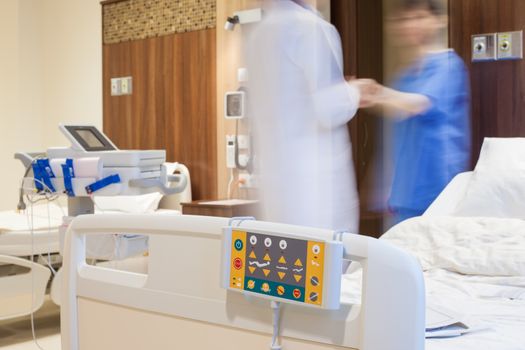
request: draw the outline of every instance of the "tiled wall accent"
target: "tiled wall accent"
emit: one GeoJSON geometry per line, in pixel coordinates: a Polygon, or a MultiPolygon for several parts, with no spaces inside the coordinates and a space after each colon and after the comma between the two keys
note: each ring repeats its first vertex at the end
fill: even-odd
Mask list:
{"type": "Polygon", "coordinates": [[[212,28],[216,26],[216,0],[129,0],[103,5],[103,27],[104,43],[108,44],[159,36],[176,33],[180,33],[212,28]]]}

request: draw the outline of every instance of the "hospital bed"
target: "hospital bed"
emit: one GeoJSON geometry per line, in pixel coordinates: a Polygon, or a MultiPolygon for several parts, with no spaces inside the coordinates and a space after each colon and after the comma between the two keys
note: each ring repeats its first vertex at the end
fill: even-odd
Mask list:
{"type": "MultiPolygon", "coordinates": [[[[483,165],[487,160],[483,155],[475,171],[458,175],[423,216],[406,221],[394,227],[379,240],[312,229],[248,221],[244,221],[236,229],[250,231],[264,230],[289,233],[300,236],[306,233],[329,240],[342,237],[346,256],[363,266],[342,277],[340,307],[334,310],[309,308],[298,305],[283,305],[280,324],[282,349],[357,349],[498,350],[524,350],[525,344],[525,220],[521,218],[492,215],[465,215],[465,203],[475,192],[476,183],[482,180],[484,190],[501,193],[504,189],[492,190],[483,179],[491,178],[483,165]],[[470,325],[472,332],[459,337],[423,339],[425,335],[424,303],[455,310],[462,321],[470,325]]],[[[242,349],[281,349],[270,345],[273,332],[271,303],[266,299],[221,288],[221,253],[220,232],[235,223],[216,218],[177,217],[155,220],[150,216],[136,216],[132,221],[122,222],[116,217],[106,217],[102,220],[84,217],[75,222],[68,236],[69,253],[66,257],[67,275],[64,292],[69,293],[62,311],[63,349],[221,348],[242,349]],[[124,272],[85,265],[85,236],[128,230],[153,233],[150,240],[149,268],[147,273],[124,272]]],[[[501,148],[484,146],[485,151],[496,148],[498,157],[502,157],[501,148]]],[[[491,201],[499,202],[495,195],[491,195],[491,201]]],[[[503,181],[503,187],[510,185],[510,181],[503,181]]]]}

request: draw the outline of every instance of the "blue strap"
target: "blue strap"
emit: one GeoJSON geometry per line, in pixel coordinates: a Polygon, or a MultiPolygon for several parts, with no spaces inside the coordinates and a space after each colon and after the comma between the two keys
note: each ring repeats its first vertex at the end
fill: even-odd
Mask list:
{"type": "Polygon", "coordinates": [[[41,169],[44,171],[48,178],[54,178],[56,177],[50,165],[49,159],[45,158],[47,159],[38,159],[37,162],[39,162],[41,169]]]}
{"type": "Polygon", "coordinates": [[[121,181],[120,177],[118,174],[114,174],[104,178],[92,184],[85,187],[86,193],[91,194],[99,190],[112,184],[120,183],[121,181]]]}
{"type": "Polygon", "coordinates": [[[35,179],[40,180],[35,182],[37,190],[41,191],[44,189],[42,184],[38,181],[42,181],[52,193],[57,192],[50,178],[56,178],[52,170],[48,159],[37,159],[35,167],[35,163],[33,163],[33,170],[35,179]]]}
{"type": "Polygon", "coordinates": [[[44,191],[43,190],[44,188],[42,182],[41,182],[43,179],[41,173],[39,164],[37,162],[33,162],[32,165],[33,174],[35,181],[35,186],[38,192],[44,191]]]}
{"type": "Polygon", "coordinates": [[[64,179],[64,184],[65,190],[68,196],[70,197],[74,197],[75,195],[73,188],[72,182],[72,178],[76,177],[75,176],[73,164],[73,160],[71,159],[66,159],[66,163],[61,165],[62,167],[64,179]]]}

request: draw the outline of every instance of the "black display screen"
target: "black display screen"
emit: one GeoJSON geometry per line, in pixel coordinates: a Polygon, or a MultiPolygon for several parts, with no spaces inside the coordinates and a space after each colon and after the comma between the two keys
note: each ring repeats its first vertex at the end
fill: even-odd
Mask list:
{"type": "Polygon", "coordinates": [[[64,126],[68,131],[87,152],[104,151],[111,151],[116,149],[107,138],[94,127],[92,126],[64,126]]]}

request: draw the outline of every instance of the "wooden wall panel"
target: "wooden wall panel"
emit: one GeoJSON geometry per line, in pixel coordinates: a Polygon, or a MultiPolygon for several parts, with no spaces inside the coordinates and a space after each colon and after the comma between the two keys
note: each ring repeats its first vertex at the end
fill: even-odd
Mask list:
{"type": "Polygon", "coordinates": [[[192,189],[195,199],[217,198],[216,107],[216,29],[210,29],[109,45],[104,45],[104,131],[121,149],[167,149],[167,161],[175,161],[183,163],[189,167],[192,178],[192,189]],[[110,96],[110,77],[133,76],[133,94],[129,96],[110,96]]]}
{"type": "MultiPolygon", "coordinates": [[[[331,0],[331,20],[340,33],[343,47],[345,70],[345,75],[360,78],[370,78],[382,83],[383,79],[383,9],[381,0],[331,0]]],[[[366,111],[361,110],[349,124],[350,133],[352,141],[355,168],[360,197],[361,207],[360,233],[378,237],[383,231],[383,213],[372,213],[367,210],[367,200],[370,196],[369,189],[373,185],[371,181],[372,165],[376,149],[382,149],[382,120],[366,111]]]]}
{"type": "Polygon", "coordinates": [[[471,76],[472,102],[472,125],[473,165],[477,162],[480,150],[484,137],[525,137],[525,61],[506,61],[475,63],[471,63],[471,35],[476,34],[520,30],[525,30],[525,1],[521,0],[450,0],[449,4],[450,24],[450,44],[464,59],[469,69],[471,76]]]}

